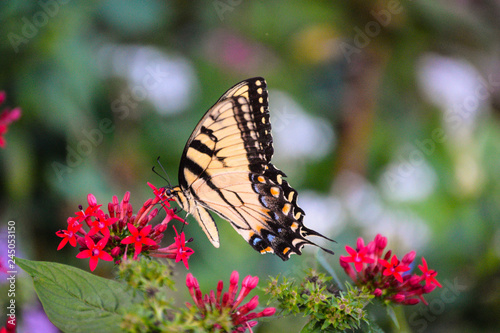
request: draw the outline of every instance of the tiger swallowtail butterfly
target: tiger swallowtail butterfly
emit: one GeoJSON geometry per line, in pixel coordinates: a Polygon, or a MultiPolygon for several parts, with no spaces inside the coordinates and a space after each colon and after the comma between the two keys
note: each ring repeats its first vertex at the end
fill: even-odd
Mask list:
{"type": "Polygon", "coordinates": [[[178,177],[179,186],[165,188],[165,193],[170,199],[175,199],[182,209],[194,216],[213,245],[218,248],[220,244],[217,225],[209,212],[210,210],[229,222],[232,226],[253,248],[261,253],[273,253],[287,261],[292,253],[301,254],[302,247],[307,244],[317,246],[329,253],[334,253],[310,241],[306,236],[318,236],[331,240],[317,232],[306,227],[303,222],[304,212],[297,204],[297,193],[284,178],[285,174],[270,163],[273,153],[273,141],[269,116],[267,83],[262,77],[255,77],[241,82],[232,87],[210,108],[199,122],[187,142],[181,158],[178,177]]]}

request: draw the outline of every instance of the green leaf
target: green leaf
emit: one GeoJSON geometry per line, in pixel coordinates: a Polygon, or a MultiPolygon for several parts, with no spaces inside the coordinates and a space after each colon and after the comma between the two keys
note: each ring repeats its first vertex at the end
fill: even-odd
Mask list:
{"type": "Polygon", "coordinates": [[[321,332],[321,328],[316,320],[311,320],[301,329],[300,333],[319,333],[321,332]]]}
{"type": "Polygon", "coordinates": [[[386,307],[387,313],[388,315],[391,319],[396,328],[399,329],[400,327],[398,319],[393,307],[392,306],[388,304],[386,307]]]}
{"type": "Polygon", "coordinates": [[[370,333],[384,333],[384,331],[374,322],[367,322],[366,327],[365,329],[365,325],[363,325],[362,330],[363,332],[370,333]]]}
{"type": "Polygon", "coordinates": [[[46,313],[52,323],[64,332],[122,332],[120,325],[124,312],[134,304],[143,300],[144,296],[123,283],[99,277],[71,266],[48,262],[39,262],[16,258],[16,264],[32,276],[35,289],[46,313]]]}

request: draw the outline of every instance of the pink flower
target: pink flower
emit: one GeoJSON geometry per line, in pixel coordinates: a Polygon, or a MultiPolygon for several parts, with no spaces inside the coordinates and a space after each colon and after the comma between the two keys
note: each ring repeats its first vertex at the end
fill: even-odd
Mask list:
{"type": "Polygon", "coordinates": [[[418,265],[418,268],[422,271],[423,275],[422,278],[425,282],[425,286],[433,284],[438,287],[442,288],[442,285],[434,278],[437,276],[437,272],[433,270],[429,270],[425,258],[422,257],[422,261],[423,265],[418,265]]]}
{"type": "MultiPolygon", "coordinates": [[[[126,192],[121,201],[115,195],[107,206],[108,213],[103,212],[101,204],[97,204],[97,200],[93,194],[87,195],[88,207],[84,210],[81,205],[75,216],[68,218],[68,230],[56,231],[56,235],[63,238],[58,248],[61,249],[68,242],[73,246],[80,245],[82,251],[77,258],[91,258],[91,270],[95,269],[98,259],[108,260],[110,258],[117,263],[134,253],[133,259],[137,260],[139,254],[148,255],[158,253],[163,257],[170,257],[173,253],[173,258],[184,263],[188,267],[187,259],[195,252],[186,246],[184,232],[179,236],[176,231],[175,243],[166,248],[166,253],[158,250],[169,221],[173,219],[185,221],[175,214],[175,210],[164,206],[167,215],[162,222],[154,226],[150,223],[157,216],[159,211],[155,206],[162,200],[159,196],[146,200],[135,216],[130,200],[130,192],[126,192]],[[88,232],[82,227],[86,224],[90,228],[88,232]],[[92,251],[99,254],[91,255],[92,251]],[[135,245],[129,247],[129,243],[135,245]]],[[[160,189],[155,191],[159,193],[160,189]]]]}
{"type": "MultiPolygon", "coordinates": [[[[8,127],[12,122],[16,121],[20,118],[22,113],[20,108],[15,108],[11,110],[6,107],[0,115],[0,148],[5,148],[6,142],[3,136],[7,133],[8,127]]],[[[4,102],[6,98],[6,94],[4,91],[0,91],[0,106],[4,102]]]]}
{"type": "Polygon", "coordinates": [[[422,277],[416,274],[402,274],[411,270],[410,266],[413,262],[416,256],[416,251],[411,251],[404,256],[400,262],[390,249],[384,253],[385,248],[387,245],[387,238],[379,235],[365,247],[362,237],[357,240],[357,251],[346,245],[346,250],[350,256],[340,256],[339,263],[346,273],[354,282],[357,286],[368,288],[374,296],[382,299],[388,302],[393,302],[408,305],[413,305],[421,302],[428,304],[422,296],[434,290],[436,286],[442,287],[435,278],[437,272],[428,269],[426,261],[422,258],[423,265],[418,266],[423,273],[422,277]],[[351,262],[354,266],[355,270],[350,266],[351,262]],[[421,284],[425,281],[424,285],[421,284]]]}
{"type": "Polygon", "coordinates": [[[397,281],[402,282],[403,282],[403,279],[400,273],[406,272],[407,271],[411,269],[408,266],[400,264],[399,260],[398,260],[396,255],[393,255],[393,256],[390,263],[385,260],[381,259],[379,261],[385,268],[384,272],[383,270],[383,275],[387,276],[391,276],[391,275],[395,277],[397,281]]]}
{"type": "MultiPolygon", "coordinates": [[[[230,278],[229,290],[223,294],[223,281],[218,281],[216,292],[212,291],[204,296],[199,287],[197,279],[190,273],[186,276],[186,284],[195,304],[185,303],[188,308],[198,307],[199,316],[204,317],[210,312],[217,311],[220,313],[228,311],[231,317],[232,323],[232,332],[244,332],[257,324],[257,322],[252,320],[262,317],[273,316],[276,310],[275,308],[269,307],[258,313],[252,312],[258,305],[258,295],[251,298],[249,302],[240,306],[244,299],[257,285],[259,280],[258,277],[247,276],[242,280],[242,290],[238,293],[238,287],[239,275],[237,271],[233,271],[230,278]]],[[[205,328],[211,331],[223,329],[221,325],[214,322],[213,327],[205,328]]]]}
{"type": "Polygon", "coordinates": [[[345,249],[349,253],[350,257],[344,256],[340,256],[340,260],[346,262],[350,262],[354,263],[355,268],[357,272],[360,272],[363,268],[363,264],[366,263],[373,263],[374,259],[367,257],[367,254],[368,248],[363,246],[359,251],[357,251],[350,247],[346,245],[345,249]]]}
{"type": "Polygon", "coordinates": [[[87,195],[89,205],[84,211],[82,206],[80,204],[79,209],[79,211],[75,212],[76,217],[71,217],[71,222],[75,223],[79,223],[84,221],[88,222],[91,217],[97,217],[97,215],[100,210],[99,208],[103,205],[97,205],[96,199],[94,195],[92,194],[87,195]]]}
{"type": "Polygon", "coordinates": [[[134,244],[135,251],[134,258],[135,260],[138,255],[142,250],[142,245],[147,245],[152,246],[157,244],[153,239],[147,237],[151,231],[152,225],[148,225],[139,231],[135,226],[129,223],[127,225],[129,230],[132,235],[125,238],[121,241],[121,244],[134,244]]]}
{"type": "Polygon", "coordinates": [[[94,271],[98,263],[99,259],[107,261],[111,261],[113,260],[112,256],[103,250],[106,245],[108,241],[108,238],[102,238],[96,245],[94,242],[89,236],[85,236],[85,242],[88,249],[81,251],[76,257],[80,259],[89,258],[90,256],[90,261],[89,263],[91,271],[94,271]]]}
{"type": "Polygon", "coordinates": [[[76,224],[72,223],[74,224],[68,224],[68,229],[66,230],[61,230],[57,232],[56,231],[56,235],[63,238],[60,243],[57,249],[58,250],[62,249],[65,245],[69,242],[71,246],[76,247],[77,243],[76,238],[76,233],[80,231],[80,230],[83,225],[81,224],[76,224]]]}
{"type": "Polygon", "coordinates": [[[188,261],[189,257],[195,252],[190,248],[185,246],[186,244],[184,232],[179,235],[175,227],[173,227],[176,233],[176,237],[174,238],[175,242],[169,246],[152,252],[151,255],[153,257],[160,257],[174,259],[176,263],[182,260],[186,268],[189,269],[188,261]]]}

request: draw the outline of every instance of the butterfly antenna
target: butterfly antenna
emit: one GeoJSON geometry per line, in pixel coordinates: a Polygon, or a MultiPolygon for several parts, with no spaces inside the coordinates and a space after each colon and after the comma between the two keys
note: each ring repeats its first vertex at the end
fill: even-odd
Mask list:
{"type": "Polygon", "coordinates": [[[157,161],[157,162],[160,166],[162,170],[165,175],[166,176],[164,176],[156,171],[155,168],[155,166],[152,167],[152,171],[160,177],[167,182],[168,186],[171,187],[171,183],[169,178],[168,175],[168,174],[163,166],[160,161],[160,156],[158,156],[157,161]]]}

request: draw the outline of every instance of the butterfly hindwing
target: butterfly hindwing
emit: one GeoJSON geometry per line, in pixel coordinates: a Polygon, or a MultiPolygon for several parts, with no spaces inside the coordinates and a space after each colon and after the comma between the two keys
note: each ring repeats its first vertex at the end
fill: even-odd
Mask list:
{"type": "Polygon", "coordinates": [[[273,252],[285,261],[292,253],[301,254],[302,247],[306,244],[317,245],[305,238],[310,234],[325,237],[303,225],[304,212],[297,204],[297,192],[282,178],[286,175],[270,163],[273,153],[271,126],[269,120],[268,95],[266,81],[259,77],[243,81],[228,90],[204,116],[198,124],[188,140],[182,156],[179,171],[179,186],[171,189],[180,206],[194,216],[214,246],[219,247],[219,238],[216,224],[208,212],[210,210],[227,220],[233,227],[253,248],[262,253],[273,252]]]}

